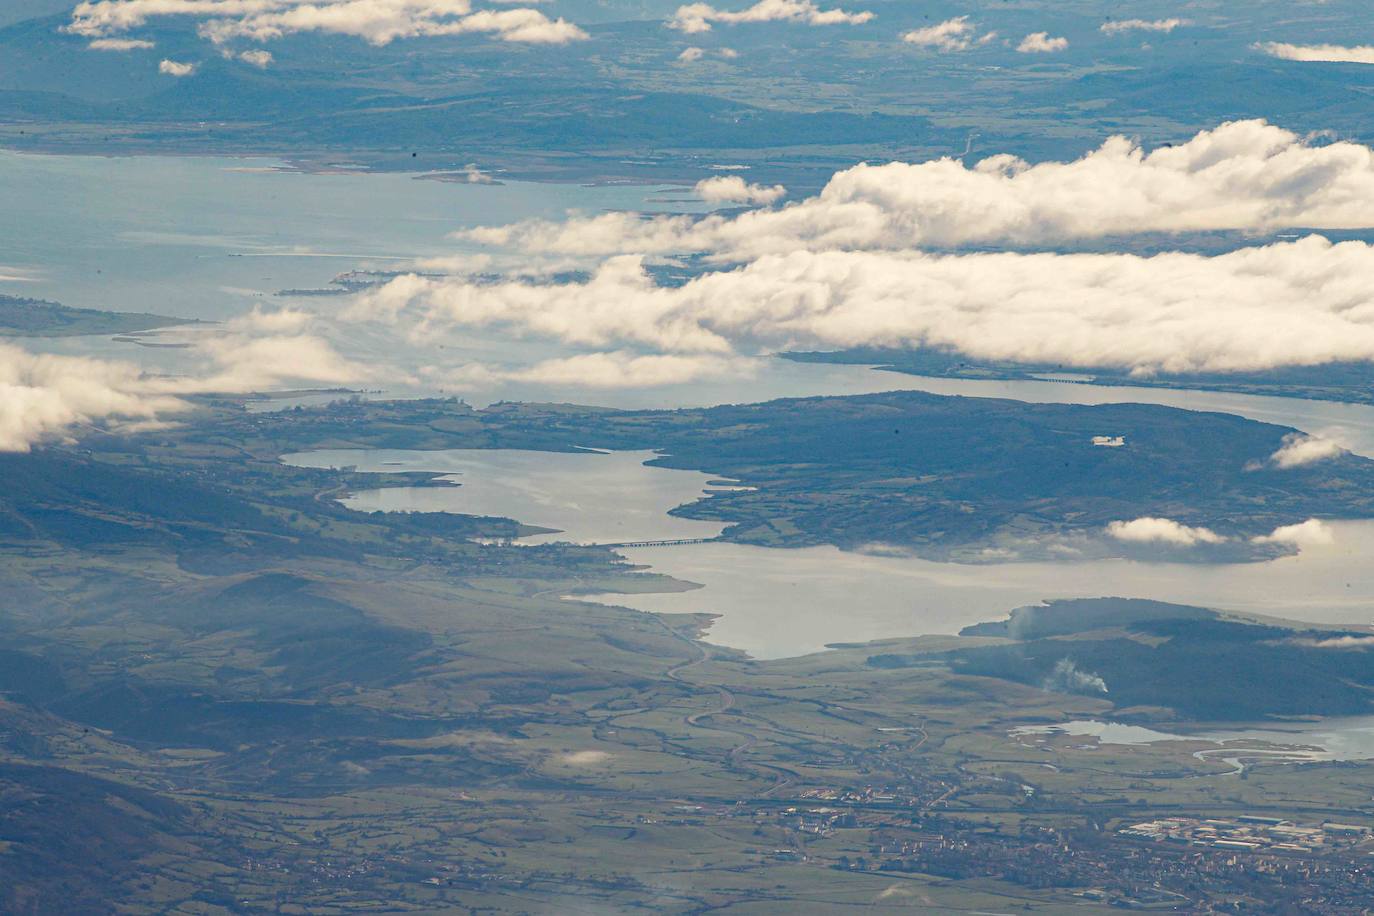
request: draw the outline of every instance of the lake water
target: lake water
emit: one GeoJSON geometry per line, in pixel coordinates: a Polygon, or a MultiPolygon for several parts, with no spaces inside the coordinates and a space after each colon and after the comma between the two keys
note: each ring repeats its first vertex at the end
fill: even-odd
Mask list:
{"type": "Polygon", "coordinates": [[[355,268],[392,269],[415,258],[461,254],[466,246],[448,237],[454,230],[535,217],[557,218],[570,209],[661,209],[652,187],[525,183],[471,184],[422,180],[411,174],[306,173],[282,170],[275,160],[203,157],[96,157],[33,155],[0,150],[0,197],[7,212],[24,216],[0,220],[0,277],[28,276],[30,280],[0,280],[0,292],[48,297],[72,306],[223,320],[282,289],[322,287],[337,274],[355,268]]]}
{"type": "MultiPolygon", "coordinates": [[[[629,561],[704,587],[686,592],[593,598],[655,613],[707,612],[720,615],[706,638],[768,659],[821,651],[827,644],[929,634],[950,634],[969,624],[1002,617],[1014,607],[1051,599],[1110,595],[1156,599],[1321,622],[1374,624],[1374,522],[1333,522],[1334,544],[1306,548],[1300,554],[1261,563],[1216,565],[1106,560],[1072,562],[1020,562],[974,565],[842,551],[828,546],[786,550],[720,542],[621,549],[629,561]]],[[[709,478],[701,473],[643,466],[650,453],[546,453],[509,450],[402,451],[384,450],[328,450],[286,456],[290,463],[314,467],[354,466],[365,471],[424,471],[455,475],[459,488],[385,488],[353,494],[346,504],[364,510],[444,511],[503,516],[565,532],[531,539],[603,543],[714,536],[720,525],[670,517],[667,511],[704,494],[709,478]]]]}
{"type": "Polygon", "coordinates": [[[1094,738],[1099,744],[1140,745],[1162,742],[1211,742],[1221,747],[1199,750],[1193,755],[1202,759],[1218,759],[1232,764],[1236,772],[1242,770],[1247,760],[1261,759],[1294,762],[1359,760],[1374,759],[1374,716],[1335,717],[1312,722],[1288,723],[1263,728],[1217,729],[1182,734],[1163,732],[1139,726],[1092,720],[1079,720],[1053,725],[1020,727],[1011,732],[1013,739],[1034,741],[1039,736],[1063,735],[1094,738]]]}
{"type": "Polygon", "coordinates": [[[532,544],[554,541],[595,544],[674,539],[714,538],[723,530],[722,524],[672,517],[665,510],[697,499],[714,479],[708,475],[646,466],[654,452],[614,452],[553,453],[519,450],[455,450],[433,451],[375,450],[322,450],[283,456],[283,461],[297,466],[320,468],[356,467],[361,472],[433,471],[458,487],[398,487],[363,491],[341,501],[357,511],[437,511],[512,518],[533,526],[555,529],[555,533],[524,538],[521,542],[532,544]]]}
{"type": "MultiPolygon", "coordinates": [[[[337,296],[280,297],[278,291],[322,288],[342,272],[416,269],[417,259],[473,255],[481,249],[451,236],[454,232],[479,226],[608,210],[695,212],[710,208],[675,189],[665,196],[659,186],[510,183],[482,184],[429,180],[421,174],[299,173],[271,159],[196,157],[105,157],[33,155],[0,150],[0,198],[6,212],[24,217],[0,220],[0,293],[51,299],[73,307],[152,313],[217,322],[240,316],[256,307],[269,311],[285,306],[317,314],[315,331],[348,358],[390,370],[373,385],[402,396],[436,392],[407,386],[417,366],[455,367],[478,361],[523,365],[558,354],[546,341],[507,341],[498,333],[414,339],[383,325],[335,320],[345,300],[337,296]]],[[[131,360],[153,372],[175,374],[203,373],[203,358],[195,350],[143,347],[104,336],[23,340],[28,350],[131,360]]],[[[490,401],[529,393],[547,400],[552,390],[493,389],[476,393],[490,401]]],[[[217,331],[211,327],[166,330],[164,339],[178,341],[217,331]]]]}
{"type": "Polygon", "coordinates": [[[1109,596],[1146,598],[1318,622],[1374,624],[1374,522],[1331,523],[1336,535],[1333,545],[1305,548],[1301,554],[1262,563],[1213,565],[1112,560],[974,565],[845,552],[829,547],[782,550],[723,543],[623,550],[630,561],[705,586],[700,591],[605,598],[619,604],[659,613],[705,611],[723,615],[709,630],[708,640],[746,650],[761,659],[816,652],[828,644],[928,634],[952,634],[968,624],[1004,617],[1010,609],[1051,599],[1109,596]]]}

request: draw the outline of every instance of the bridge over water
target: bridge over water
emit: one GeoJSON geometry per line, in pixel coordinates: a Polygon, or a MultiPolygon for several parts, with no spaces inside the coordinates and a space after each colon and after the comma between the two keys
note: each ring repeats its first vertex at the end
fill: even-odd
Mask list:
{"type": "Polygon", "coordinates": [[[598,544],[594,545],[613,549],[675,546],[682,545],[716,542],[719,538],[688,538],[686,539],[667,539],[598,544]]]}

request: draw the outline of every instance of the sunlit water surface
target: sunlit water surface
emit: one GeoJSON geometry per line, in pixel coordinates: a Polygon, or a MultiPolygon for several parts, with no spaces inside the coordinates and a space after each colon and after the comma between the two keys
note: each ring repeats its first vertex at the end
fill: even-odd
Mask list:
{"type": "Polygon", "coordinates": [[[0,220],[0,292],[41,296],[73,306],[224,321],[257,301],[269,307],[282,302],[272,294],[283,289],[323,287],[339,273],[356,268],[390,270],[420,257],[447,256],[477,250],[449,236],[455,230],[537,217],[557,218],[569,210],[656,209],[654,187],[527,183],[473,184],[434,181],[410,174],[310,173],[284,170],[278,161],[254,158],[54,156],[0,151],[0,197],[7,212],[24,217],[0,220]]]}

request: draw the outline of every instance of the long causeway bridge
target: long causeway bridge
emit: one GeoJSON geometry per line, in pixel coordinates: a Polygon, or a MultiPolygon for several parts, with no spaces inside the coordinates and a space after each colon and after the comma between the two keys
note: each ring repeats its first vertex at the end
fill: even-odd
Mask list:
{"type": "Polygon", "coordinates": [[[671,539],[638,541],[614,543],[605,543],[594,545],[613,549],[624,548],[662,547],[715,542],[718,538],[690,538],[688,539],[671,539]]]}

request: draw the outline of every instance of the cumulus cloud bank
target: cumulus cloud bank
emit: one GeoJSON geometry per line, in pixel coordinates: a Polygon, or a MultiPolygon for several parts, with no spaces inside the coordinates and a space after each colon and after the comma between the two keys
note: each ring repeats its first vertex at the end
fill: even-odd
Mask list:
{"type": "Polygon", "coordinates": [[[1025,36],[1015,49],[1020,53],[1055,53],[1068,49],[1069,43],[1065,37],[1052,37],[1046,32],[1035,32],[1025,36]]]}
{"type": "MultiPolygon", "coordinates": [[[[1142,517],[1129,521],[1112,521],[1105,530],[1109,536],[1121,541],[1142,544],[1157,544],[1183,548],[1227,543],[1230,539],[1206,527],[1191,527],[1168,518],[1142,517]]],[[[1269,534],[1250,538],[1250,543],[1257,545],[1276,545],[1295,548],[1330,545],[1335,541],[1334,533],[1328,525],[1319,519],[1309,519],[1303,522],[1279,527],[1269,534]]]]}
{"type": "MultiPolygon", "coordinates": [[[[693,63],[704,59],[708,53],[705,49],[693,46],[685,49],[677,56],[678,61],[685,63],[693,63]]],[[[718,48],[713,53],[717,56],[729,60],[738,58],[738,52],[730,48],[718,48]]]]}
{"type": "Polygon", "coordinates": [[[169,59],[163,59],[159,64],[159,73],[179,78],[192,74],[196,68],[196,64],[185,62],[180,62],[169,59]]]}
{"type": "Polygon", "coordinates": [[[150,49],[156,46],[153,41],[138,39],[102,38],[90,41],[88,47],[94,50],[114,51],[120,52],[143,49],[150,49]]]}
{"type": "MultiPolygon", "coordinates": [[[[572,279],[529,270],[500,278],[401,276],[354,299],[346,316],[409,323],[427,335],[443,328],[495,328],[588,349],[731,356],[791,348],[934,347],[989,360],[1123,368],[1136,373],[1256,370],[1374,359],[1374,246],[1357,240],[1335,244],[1318,235],[1211,255],[1184,253],[959,252],[962,245],[1037,244],[1150,231],[1271,230],[1293,226],[1374,227],[1374,150],[1348,141],[1318,145],[1262,121],[1244,121],[1201,132],[1184,144],[1147,151],[1119,136],[1076,161],[1033,164],[999,155],[970,167],[954,159],[855,167],[836,174],[814,198],[738,214],[645,217],[623,212],[470,230],[461,234],[529,264],[576,264],[587,272],[572,279]],[[661,285],[646,265],[651,258],[695,252],[715,268],[679,284],[661,285]]],[[[732,174],[702,183],[704,197],[765,202],[774,194],[732,174]]],[[[1288,442],[1267,463],[1284,468],[1330,447],[1288,442]]]]}
{"type": "Polygon", "coordinates": [[[1332,544],[1335,540],[1334,533],[1328,525],[1319,519],[1310,519],[1304,522],[1278,527],[1268,535],[1252,538],[1252,544],[1273,544],[1296,547],[1323,546],[1332,544]]]}
{"type": "Polygon", "coordinates": [[[0,344],[0,452],[26,452],[36,443],[76,427],[102,422],[126,422],[152,419],[159,414],[176,411],[185,405],[172,395],[150,390],[140,371],[133,364],[74,357],[33,354],[9,344],[0,344]]]}
{"type": "MultiPolygon", "coordinates": [[[[976,27],[969,20],[969,16],[959,16],[928,27],[908,31],[902,35],[902,41],[916,46],[944,52],[954,52],[968,50],[975,42],[976,27]]],[[[995,38],[994,33],[989,32],[976,40],[978,44],[984,44],[995,38]]]]}
{"type": "Polygon", "coordinates": [[[1320,436],[1314,436],[1303,433],[1291,433],[1284,437],[1281,447],[1270,456],[1270,462],[1278,468],[1285,469],[1303,466],[1337,457],[1347,453],[1347,449],[1337,440],[1320,436]]]}
{"type": "Polygon", "coordinates": [[[1374,64],[1374,46],[1342,46],[1330,44],[1304,45],[1276,42],[1267,42],[1254,45],[1255,49],[1263,51],[1271,56],[1286,60],[1306,62],[1331,62],[1369,64],[1374,64]]]}
{"type": "Polygon", "coordinates": [[[867,11],[851,12],[841,9],[822,9],[812,0],[760,0],[754,5],[739,11],[722,10],[705,3],[694,3],[680,6],[667,23],[668,27],[689,34],[695,34],[710,31],[715,23],[733,24],[778,21],[796,22],[814,26],[845,24],[861,24],[871,20],[875,14],[867,11]]]}
{"type": "Polygon", "coordinates": [[[781,184],[770,186],[747,183],[742,177],[732,175],[711,177],[698,182],[694,188],[696,194],[704,200],[711,203],[744,203],[758,205],[766,205],[774,203],[786,195],[786,188],[781,184]]]}
{"type": "Polygon", "coordinates": [[[345,384],[370,378],[369,373],[340,356],[327,342],[307,332],[298,313],[257,313],[229,324],[224,331],[200,335],[193,343],[208,369],[202,375],[186,377],[150,376],[132,362],[32,353],[10,344],[0,344],[0,452],[24,452],[46,440],[68,438],[84,428],[119,430],[189,409],[183,397],[190,394],[247,392],[291,383],[345,384]]]}
{"type": "Polygon", "coordinates": [[[1155,543],[1183,547],[1190,547],[1202,544],[1217,544],[1225,542],[1226,538],[1205,527],[1189,527],[1171,519],[1155,517],[1142,517],[1128,521],[1112,521],[1106,528],[1108,535],[1118,540],[1135,543],[1155,543]]]}
{"type": "Polygon", "coordinates": [[[371,372],[346,360],[325,340],[307,333],[248,337],[232,335],[213,335],[198,344],[198,349],[213,361],[213,371],[199,377],[183,378],[166,381],[172,391],[183,394],[248,392],[278,386],[287,381],[301,381],[325,384],[344,384],[371,378],[371,372]]]}
{"type": "Polygon", "coordinates": [[[1284,640],[1285,644],[1304,646],[1309,648],[1330,649],[1361,649],[1374,648],[1374,636],[1344,636],[1321,638],[1297,637],[1284,640]]]}
{"type": "Polygon", "coordinates": [[[473,10],[469,0],[235,0],[89,0],[76,5],[66,31],[97,39],[122,34],[156,17],[183,16],[205,19],[198,31],[218,45],[239,37],[261,42],[297,33],[315,32],[355,36],[381,46],[401,38],[486,33],[509,42],[562,44],[588,37],[580,28],[562,19],[553,20],[536,9],[473,10]]]}
{"type": "Polygon", "coordinates": [[[1142,372],[1234,371],[1374,358],[1374,293],[1366,279],[1374,273],[1374,248],[1362,242],[1331,243],[1319,236],[1212,256],[1173,252],[1146,257],[1125,254],[985,253],[942,255],[919,252],[805,251],[763,256],[740,268],[703,274],[679,286],[659,286],[636,255],[607,259],[586,280],[552,283],[511,280],[487,282],[465,278],[400,277],[359,297],[354,314],[394,319],[406,313],[430,326],[498,327],[580,346],[647,346],[666,352],[711,352],[788,347],[929,346],[956,350],[977,358],[1085,366],[1116,366],[1142,372]]]}
{"type": "Polygon", "coordinates": [[[240,52],[235,56],[240,60],[260,69],[265,69],[273,62],[274,58],[271,52],[263,49],[253,49],[240,52]]]}
{"type": "Polygon", "coordinates": [[[1134,31],[1142,31],[1162,33],[1168,33],[1179,27],[1191,24],[1189,20],[1174,17],[1154,20],[1146,20],[1137,18],[1111,21],[1105,23],[1100,26],[1100,31],[1108,35],[1134,31]]]}
{"type": "Polygon", "coordinates": [[[1115,136],[1076,161],[1030,164],[1009,155],[994,155],[970,167],[951,157],[917,163],[862,164],[835,174],[818,195],[776,210],[701,218],[668,216],[645,220],[634,214],[616,213],[560,222],[534,221],[464,233],[469,240],[539,252],[584,256],[636,253],[706,252],[723,261],[805,249],[894,249],[994,244],[1036,244],[1118,235],[1224,230],[1269,231],[1290,227],[1346,229],[1374,227],[1374,149],[1347,141],[1319,145],[1259,119],[1226,123],[1175,146],[1148,151],[1127,137],[1115,136]]]}

